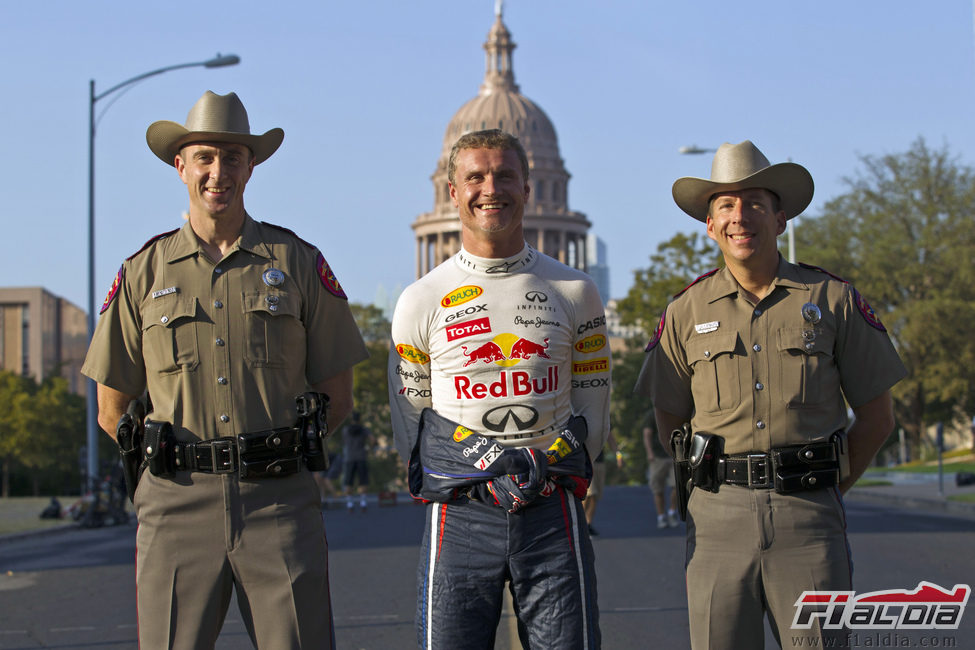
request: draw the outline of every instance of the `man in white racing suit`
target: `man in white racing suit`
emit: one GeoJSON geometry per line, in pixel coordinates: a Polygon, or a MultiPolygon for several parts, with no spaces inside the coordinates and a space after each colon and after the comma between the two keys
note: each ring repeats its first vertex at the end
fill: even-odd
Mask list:
{"type": "Polygon", "coordinates": [[[493,648],[505,582],[509,582],[523,646],[564,650],[600,647],[593,554],[581,503],[592,471],[588,457],[597,455],[609,431],[610,359],[603,305],[590,277],[538,252],[525,242],[521,220],[529,194],[527,157],[516,137],[494,129],[466,134],[452,148],[448,168],[449,190],[462,222],[462,251],[404,290],[394,313],[389,371],[390,404],[397,450],[410,466],[412,494],[427,501],[427,523],[418,570],[417,636],[419,648],[493,648]]]}

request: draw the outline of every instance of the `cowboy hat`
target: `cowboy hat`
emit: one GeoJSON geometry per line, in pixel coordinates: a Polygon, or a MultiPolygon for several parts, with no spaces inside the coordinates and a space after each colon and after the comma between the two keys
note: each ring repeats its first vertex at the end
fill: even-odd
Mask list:
{"type": "Polygon", "coordinates": [[[253,152],[255,164],[259,164],[271,156],[281,144],[284,134],[282,129],[274,128],[261,135],[251,135],[246,110],[236,94],[219,95],[207,90],[189,112],[184,126],[171,121],[157,121],[149,126],[146,133],[146,139],[149,147],[155,155],[168,164],[174,165],[175,156],[183,146],[197,142],[225,142],[245,145],[253,152]]]}
{"type": "Polygon", "coordinates": [[[749,140],[734,145],[725,142],[717,150],[713,160],[710,179],[687,177],[680,178],[673,184],[672,193],[675,201],[680,208],[695,219],[706,223],[710,199],[718,192],[760,188],[776,193],[787,220],[801,213],[811,201],[815,189],[810,172],[800,165],[789,162],[772,165],[757,147],[749,140]]]}

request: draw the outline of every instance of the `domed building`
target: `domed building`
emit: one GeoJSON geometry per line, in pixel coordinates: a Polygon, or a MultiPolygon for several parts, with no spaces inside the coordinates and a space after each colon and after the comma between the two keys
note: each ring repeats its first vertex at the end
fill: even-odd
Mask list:
{"type": "Polygon", "coordinates": [[[461,249],[460,220],[450,198],[447,176],[447,164],[451,148],[458,138],[467,132],[497,128],[517,136],[526,151],[530,168],[530,193],[524,216],[524,235],[529,244],[541,252],[577,269],[588,270],[586,239],[591,224],[583,214],[569,209],[567,200],[569,175],[560,156],[557,134],[551,121],[544,111],[520,92],[514,78],[512,54],[516,46],[503,22],[500,4],[496,8],[496,17],[485,44],[486,70],[478,95],[462,106],[448,124],[443,141],[443,149],[432,177],[434,189],[434,209],[420,215],[412,225],[417,241],[417,279],[461,249]]]}

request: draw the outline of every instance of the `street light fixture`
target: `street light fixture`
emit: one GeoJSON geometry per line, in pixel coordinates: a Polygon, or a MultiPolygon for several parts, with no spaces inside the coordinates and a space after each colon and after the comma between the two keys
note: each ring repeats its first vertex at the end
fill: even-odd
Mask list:
{"type": "MultiPolygon", "coordinates": [[[[240,58],[235,54],[223,55],[218,53],[215,57],[204,61],[171,65],[144,73],[124,81],[96,95],[94,79],[90,80],[89,109],[88,237],[88,310],[87,329],[89,344],[93,336],[95,325],[95,291],[94,180],[95,105],[100,100],[122,88],[149,77],[180,68],[197,67],[213,68],[235,65],[240,62],[240,58]]],[[[89,379],[87,383],[86,400],[87,415],[86,419],[87,477],[89,482],[98,475],[98,441],[96,387],[94,380],[89,379]]]]}
{"type": "MultiPolygon", "coordinates": [[[[795,242],[794,225],[795,219],[790,219],[787,223],[788,260],[791,263],[795,264],[795,242]]],[[[718,150],[710,148],[701,148],[696,145],[682,146],[678,149],[679,154],[691,155],[709,153],[714,153],[718,150]]],[[[791,162],[791,158],[788,160],[791,162]]]]}

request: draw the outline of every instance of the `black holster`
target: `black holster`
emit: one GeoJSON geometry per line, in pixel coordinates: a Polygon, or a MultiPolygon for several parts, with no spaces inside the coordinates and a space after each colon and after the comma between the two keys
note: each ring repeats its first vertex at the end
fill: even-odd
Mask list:
{"type": "Polygon", "coordinates": [[[297,421],[297,427],[300,432],[301,451],[307,467],[310,471],[325,471],[329,465],[329,459],[326,450],[326,438],[328,431],[326,419],[329,406],[329,396],[323,393],[313,392],[306,392],[296,397],[297,421]]]}
{"type": "Polygon", "coordinates": [[[721,455],[723,438],[714,434],[706,433],[691,433],[689,424],[685,423],[681,429],[672,431],[670,443],[672,453],[674,458],[675,488],[677,492],[678,511],[682,520],[686,520],[687,506],[693,488],[697,487],[717,493],[720,483],[717,479],[717,465],[721,455]]]}
{"type": "Polygon", "coordinates": [[[119,447],[123,475],[125,482],[127,495],[132,503],[138,482],[144,469],[142,441],[143,437],[143,421],[145,414],[145,406],[140,399],[131,400],[126,411],[120,418],[116,428],[116,440],[119,447]]]}

